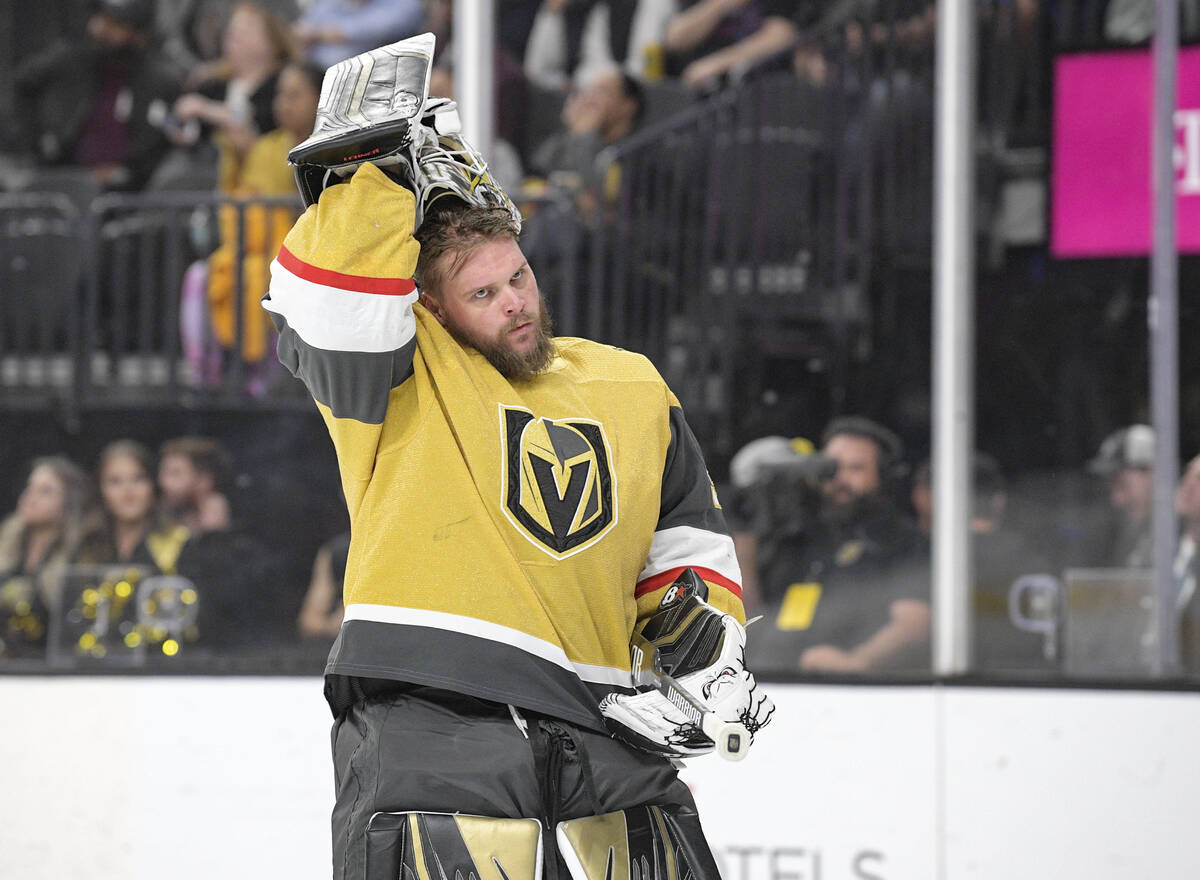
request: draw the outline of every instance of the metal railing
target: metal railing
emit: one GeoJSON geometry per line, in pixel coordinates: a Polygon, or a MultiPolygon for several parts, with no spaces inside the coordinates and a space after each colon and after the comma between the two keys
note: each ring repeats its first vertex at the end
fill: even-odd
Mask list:
{"type": "MultiPolygon", "coordinates": [[[[0,195],[0,406],[11,408],[61,407],[69,415],[93,408],[168,406],[196,408],[311,407],[307,392],[276,364],[269,340],[253,340],[253,334],[270,333],[256,304],[267,286],[267,266],[302,205],[294,198],[231,198],[201,191],[108,195],[92,199],[82,211],[74,200],[60,194],[31,192],[0,195]],[[225,305],[216,307],[213,274],[221,271],[225,305]],[[223,308],[224,338],[214,338],[214,307],[223,308]]],[[[565,332],[579,332],[577,271],[574,246],[561,253],[547,253],[547,297],[565,332]]],[[[569,208],[558,194],[522,199],[522,211],[556,223],[569,208]]]]}
{"type": "Polygon", "coordinates": [[[75,393],[81,406],[124,405],[131,402],[192,403],[234,406],[264,402],[273,405],[308,404],[300,388],[273,371],[270,394],[247,383],[255,369],[266,370],[273,359],[267,340],[252,348],[248,342],[246,298],[266,292],[266,266],[278,245],[265,239],[281,239],[301,208],[296,198],[235,199],[206,193],[163,193],[104,196],[94,201],[89,212],[86,243],[91,269],[81,291],[81,314],[85,316],[75,393]],[[232,336],[218,342],[213,337],[208,310],[214,258],[224,248],[230,268],[232,336]],[[184,315],[193,309],[195,341],[202,351],[188,351],[184,315]],[[269,227],[251,232],[250,225],[269,227]]]}
{"type": "Polygon", "coordinates": [[[7,400],[19,403],[36,402],[70,387],[74,369],[74,356],[78,349],[78,286],[84,270],[83,225],[79,210],[67,196],[51,193],[16,193],[0,195],[0,384],[7,400]]]}

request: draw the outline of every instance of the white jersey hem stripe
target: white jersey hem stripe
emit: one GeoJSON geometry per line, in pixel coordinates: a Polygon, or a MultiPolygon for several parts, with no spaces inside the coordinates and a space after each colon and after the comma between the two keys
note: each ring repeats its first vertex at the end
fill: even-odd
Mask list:
{"type": "Polygon", "coordinates": [[[618,687],[628,687],[631,683],[631,671],[610,667],[571,662],[559,646],[512,628],[470,617],[443,612],[384,605],[356,603],[346,606],[344,621],[358,620],[395,625],[418,626],[460,633],[510,645],[573,673],[586,682],[618,687]]]}

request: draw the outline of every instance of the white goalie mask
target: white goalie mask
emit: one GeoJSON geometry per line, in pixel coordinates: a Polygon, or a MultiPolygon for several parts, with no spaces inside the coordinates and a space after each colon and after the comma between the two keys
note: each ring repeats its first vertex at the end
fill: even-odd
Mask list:
{"type": "Polygon", "coordinates": [[[416,195],[418,213],[416,226],[420,226],[424,214],[440,198],[447,195],[455,196],[468,204],[483,207],[503,208],[511,214],[517,233],[521,228],[522,218],[518,209],[507,194],[492,177],[487,164],[479,152],[463,138],[455,101],[436,97],[428,102],[422,114],[422,123],[415,127],[412,145],[412,186],[416,195]]]}

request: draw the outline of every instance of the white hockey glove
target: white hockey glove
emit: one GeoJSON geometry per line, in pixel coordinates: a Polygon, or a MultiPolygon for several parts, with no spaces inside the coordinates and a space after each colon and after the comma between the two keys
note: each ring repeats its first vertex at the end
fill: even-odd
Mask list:
{"type": "Polygon", "coordinates": [[[366,161],[383,168],[410,163],[414,127],[420,125],[420,115],[426,103],[435,38],[427,33],[357,55],[331,66],[324,75],[313,134],[289,152],[288,160],[306,206],[316,203],[324,188],[347,179],[366,161]]]}
{"type": "Polygon", "coordinates": [[[743,758],[756,733],[770,721],[775,706],[759,688],[752,674],[745,667],[745,630],[733,616],[721,613],[704,601],[708,590],[696,573],[689,568],[671,585],[660,608],[634,636],[631,645],[634,695],[610,694],[599,706],[612,735],[647,751],[668,757],[692,757],[718,750],[725,758],[743,758]]]}
{"type": "Polygon", "coordinates": [[[469,204],[507,209],[519,234],[522,216],[510,198],[493,180],[481,155],[463,138],[456,103],[448,98],[428,98],[428,88],[436,38],[429,32],[357,55],[333,65],[324,75],[313,134],[289,152],[288,159],[306,207],[315,203],[325,188],[350,178],[359,166],[370,161],[416,194],[415,228],[420,226],[426,209],[439,197],[451,193],[469,204]]]}

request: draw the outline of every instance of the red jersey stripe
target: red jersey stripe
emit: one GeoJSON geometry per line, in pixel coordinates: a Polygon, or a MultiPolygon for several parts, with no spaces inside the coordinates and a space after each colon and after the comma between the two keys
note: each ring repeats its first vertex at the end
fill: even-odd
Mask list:
{"type": "Polygon", "coordinates": [[[649,577],[638,583],[634,593],[636,599],[674,581],[686,568],[691,567],[704,580],[724,587],[740,599],[742,598],[742,590],[740,584],[711,569],[697,566],[678,566],[649,577]]]}
{"type": "Polygon", "coordinates": [[[385,295],[405,295],[415,291],[415,284],[411,278],[382,278],[341,273],[311,265],[292,254],[286,247],[281,246],[277,259],[281,266],[301,279],[326,286],[363,293],[385,295]]]}

